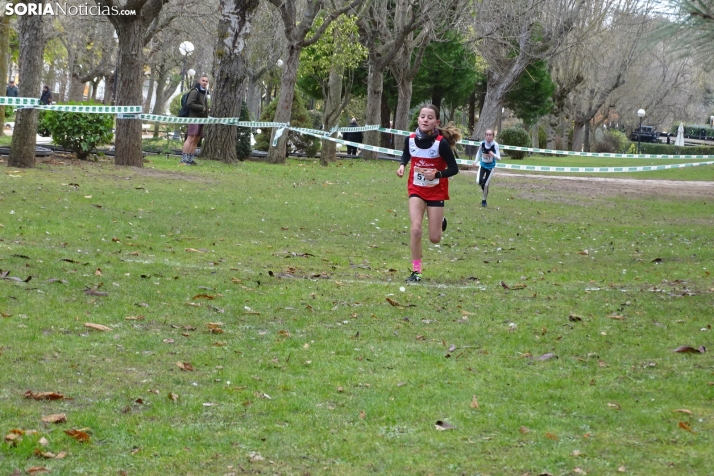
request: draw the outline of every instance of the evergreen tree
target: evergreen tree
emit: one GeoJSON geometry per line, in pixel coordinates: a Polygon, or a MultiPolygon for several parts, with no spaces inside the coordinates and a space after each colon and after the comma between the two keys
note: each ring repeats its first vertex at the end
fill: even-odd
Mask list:
{"type": "MultiPolygon", "coordinates": [[[[236,145],[237,156],[238,160],[243,161],[249,158],[252,152],[251,139],[251,128],[239,127],[236,145]]],[[[242,121],[249,121],[250,119],[246,102],[242,100],[242,103],[239,118],[242,121]]]]}

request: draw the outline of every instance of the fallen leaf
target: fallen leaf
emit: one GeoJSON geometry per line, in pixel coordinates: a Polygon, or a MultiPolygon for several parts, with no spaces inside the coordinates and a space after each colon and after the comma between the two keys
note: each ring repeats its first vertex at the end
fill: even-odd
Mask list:
{"type": "Polygon", "coordinates": [[[612,319],[619,320],[624,320],[624,318],[623,316],[616,313],[613,313],[607,316],[607,317],[612,319]]]}
{"type": "Polygon", "coordinates": [[[168,399],[173,401],[176,402],[178,401],[179,397],[180,396],[174,393],[169,393],[168,395],[168,399]]]}
{"type": "Polygon", "coordinates": [[[366,414],[365,411],[361,410],[359,412],[359,417],[360,419],[364,419],[366,418],[366,414]]]}
{"type": "Polygon", "coordinates": [[[558,436],[550,432],[546,432],[545,434],[546,438],[556,441],[558,441],[559,440],[558,436]]]}
{"type": "Polygon", "coordinates": [[[582,255],[587,256],[589,255],[589,251],[587,250],[581,250],[583,251],[579,251],[578,254],[582,255]]]}
{"type": "Polygon", "coordinates": [[[281,330],[277,333],[281,336],[284,337],[290,337],[290,332],[286,330],[281,330]]]}
{"type": "Polygon", "coordinates": [[[524,426],[520,426],[519,431],[522,434],[526,434],[531,432],[532,431],[528,428],[524,426]]]}
{"type": "Polygon", "coordinates": [[[108,296],[108,292],[101,292],[97,290],[99,286],[95,286],[91,288],[85,288],[84,291],[85,294],[93,296],[108,296]]]}
{"type": "Polygon", "coordinates": [[[581,316],[574,314],[571,313],[569,316],[569,321],[574,322],[580,322],[583,320],[581,316]]]}
{"type": "Polygon", "coordinates": [[[574,473],[582,475],[586,475],[588,473],[578,467],[577,467],[573,469],[573,471],[574,473]]]}
{"type": "Polygon", "coordinates": [[[613,408],[619,410],[621,409],[621,406],[617,403],[608,403],[607,406],[611,408],[613,408]]]}
{"type": "Polygon", "coordinates": [[[386,301],[391,305],[397,307],[401,306],[398,302],[388,297],[387,296],[386,301]]]}
{"type": "Polygon", "coordinates": [[[577,457],[583,455],[583,453],[579,450],[575,450],[570,454],[573,456],[577,457]]]}
{"type": "Polygon", "coordinates": [[[701,353],[705,353],[707,349],[703,346],[698,347],[700,348],[696,348],[689,346],[681,346],[677,348],[672,352],[681,353],[694,353],[696,354],[701,353]]]}
{"type": "Polygon", "coordinates": [[[52,424],[53,423],[63,423],[67,422],[67,418],[65,414],[53,414],[49,415],[43,416],[41,418],[43,422],[52,424]]]}
{"type": "Polygon", "coordinates": [[[408,384],[406,383],[408,382],[399,382],[395,385],[398,387],[402,387],[408,384]]]}
{"type": "Polygon", "coordinates": [[[185,251],[188,252],[193,252],[202,253],[203,251],[193,248],[186,248],[185,251]]]}
{"type": "Polygon", "coordinates": [[[435,423],[435,426],[436,430],[443,431],[455,429],[457,427],[445,421],[440,420],[435,423]]]}
{"type": "Polygon", "coordinates": [[[677,410],[673,410],[673,412],[689,414],[687,415],[693,415],[693,412],[687,409],[675,409],[677,410]]]}
{"type": "Polygon", "coordinates": [[[503,288],[506,289],[510,289],[510,287],[503,281],[500,282],[500,283],[503,288]]]}
{"type": "Polygon", "coordinates": [[[146,318],[142,315],[137,315],[139,316],[129,316],[125,317],[125,320],[143,320],[146,318]]]}
{"type": "Polygon", "coordinates": [[[694,433],[694,432],[688,422],[679,422],[678,424],[679,428],[689,432],[694,433]]]}
{"type": "Polygon", "coordinates": [[[89,441],[90,439],[90,435],[84,431],[80,430],[73,429],[69,430],[65,430],[64,433],[76,440],[83,443],[89,441]]]}
{"type": "Polygon", "coordinates": [[[36,400],[54,400],[65,399],[65,397],[61,394],[53,392],[38,392],[36,393],[29,390],[25,392],[24,397],[36,400]]]}
{"type": "Polygon", "coordinates": [[[623,473],[627,471],[625,466],[624,465],[619,467],[618,467],[617,471],[623,473]]]}
{"type": "Polygon", "coordinates": [[[171,344],[175,342],[175,340],[174,339],[166,338],[168,339],[164,339],[162,342],[167,344],[171,344]]]}
{"type": "Polygon", "coordinates": [[[192,297],[192,300],[201,299],[203,299],[214,300],[216,296],[205,294],[199,294],[192,297]]]}
{"type": "Polygon", "coordinates": [[[62,459],[66,457],[67,453],[65,452],[61,452],[55,455],[54,453],[48,452],[44,452],[41,450],[37,448],[35,448],[34,453],[37,457],[38,456],[49,459],[62,459]]]}
{"type": "Polygon", "coordinates": [[[95,276],[102,276],[101,268],[97,268],[95,271],[95,276]]]}
{"type": "Polygon", "coordinates": [[[40,473],[49,473],[50,471],[46,468],[42,466],[35,466],[25,470],[26,473],[30,475],[34,475],[40,473]]]}
{"type": "Polygon", "coordinates": [[[556,354],[552,353],[547,353],[535,358],[534,360],[542,361],[546,361],[554,358],[558,360],[558,356],[556,354]]]}
{"type": "Polygon", "coordinates": [[[106,326],[98,324],[92,323],[85,323],[84,326],[88,328],[94,329],[100,331],[112,331],[112,329],[106,326]]]}
{"type": "Polygon", "coordinates": [[[46,446],[50,443],[49,442],[45,437],[41,437],[38,441],[38,444],[42,446],[46,446]]]}
{"type": "Polygon", "coordinates": [[[180,362],[180,361],[175,364],[182,370],[185,371],[193,371],[195,370],[189,362],[180,362]]]}
{"type": "Polygon", "coordinates": [[[476,395],[473,395],[472,400],[470,404],[470,407],[473,409],[479,409],[480,407],[479,403],[478,403],[476,395]]]}

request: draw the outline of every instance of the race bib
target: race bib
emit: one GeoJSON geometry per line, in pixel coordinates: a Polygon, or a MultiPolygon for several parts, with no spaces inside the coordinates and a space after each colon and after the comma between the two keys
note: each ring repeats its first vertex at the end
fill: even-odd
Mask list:
{"type": "Polygon", "coordinates": [[[482,155],[482,157],[481,159],[483,163],[488,164],[493,163],[494,160],[492,156],[482,155]]]}
{"type": "Polygon", "coordinates": [[[426,169],[415,167],[413,177],[413,184],[417,186],[426,187],[433,187],[439,184],[439,177],[432,180],[428,180],[424,177],[423,173],[426,169]]]}

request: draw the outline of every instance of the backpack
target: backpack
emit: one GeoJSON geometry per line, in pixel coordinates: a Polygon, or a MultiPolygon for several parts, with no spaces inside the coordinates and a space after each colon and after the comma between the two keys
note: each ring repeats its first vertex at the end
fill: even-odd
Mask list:
{"type": "Polygon", "coordinates": [[[178,113],[178,117],[189,117],[189,110],[187,106],[187,100],[188,96],[192,90],[193,89],[190,89],[182,95],[180,102],[180,108],[178,113]]]}

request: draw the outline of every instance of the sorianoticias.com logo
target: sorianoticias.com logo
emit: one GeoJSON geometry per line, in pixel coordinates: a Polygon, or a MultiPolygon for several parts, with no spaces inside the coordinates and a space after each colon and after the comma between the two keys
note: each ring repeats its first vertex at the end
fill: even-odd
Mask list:
{"type": "Polygon", "coordinates": [[[136,15],[135,10],[124,10],[117,6],[103,6],[87,3],[70,5],[66,3],[50,2],[45,3],[6,3],[4,14],[8,16],[16,15],[20,16],[29,15],[44,15],[53,16],[57,15],[80,16],[88,16],[111,15],[133,16],[136,15]]]}

